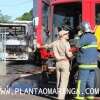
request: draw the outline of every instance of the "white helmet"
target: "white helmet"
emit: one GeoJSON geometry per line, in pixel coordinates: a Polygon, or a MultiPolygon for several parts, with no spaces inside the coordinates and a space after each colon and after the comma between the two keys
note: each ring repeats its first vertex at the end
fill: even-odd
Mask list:
{"type": "Polygon", "coordinates": [[[91,32],[91,27],[89,23],[85,21],[81,23],[81,29],[85,32],[91,32]]]}

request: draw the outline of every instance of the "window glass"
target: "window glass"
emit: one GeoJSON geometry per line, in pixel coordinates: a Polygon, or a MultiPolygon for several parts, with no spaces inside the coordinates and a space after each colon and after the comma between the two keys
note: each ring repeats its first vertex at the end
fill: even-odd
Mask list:
{"type": "Polygon", "coordinates": [[[73,35],[77,33],[76,30],[78,25],[79,25],[81,17],[80,19],[80,16],[82,11],[81,8],[81,4],[79,3],[71,3],[69,4],[63,4],[55,5],[54,9],[53,24],[53,33],[54,33],[52,37],[53,37],[53,40],[56,40],[59,29],[63,27],[61,26],[67,27],[65,28],[71,30],[70,38],[73,38],[75,36],[73,35]]]}
{"type": "Polygon", "coordinates": [[[37,12],[38,4],[38,0],[33,0],[33,17],[37,17],[37,12]]]}
{"type": "Polygon", "coordinates": [[[0,26],[0,33],[4,33],[7,32],[8,34],[7,33],[7,38],[12,37],[10,36],[19,37],[24,37],[26,33],[25,26],[0,26]]]}
{"type": "Polygon", "coordinates": [[[99,24],[100,26],[100,4],[97,4],[96,7],[96,24],[99,24]]]}
{"type": "Polygon", "coordinates": [[[49,9],[48,5],[44,2],[42,2],[43,6],[42,10],[43,9],[42,11],[44,12],[42,12],[43,14],[42,18],[43,16],[42,20],[43,18],[42,26],[42,30],[43,42],[46,43],[48,42],[49,36],[49,32],[46,31],[50,31],[48,29],[48,13],[49,9]]]}

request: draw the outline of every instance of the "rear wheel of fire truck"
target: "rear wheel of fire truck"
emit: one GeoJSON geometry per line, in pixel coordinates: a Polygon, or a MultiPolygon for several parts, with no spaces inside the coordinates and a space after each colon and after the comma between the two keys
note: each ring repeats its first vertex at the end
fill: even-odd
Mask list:
{"type": "Polygon", "coordinates": [[[95,94],[100,96],[100,68],[97,68],[96,71],[96,79],[95,83],[96,81],[95,86],[96,84],[95,88],[99,90],[99,93],[95,94]]]}

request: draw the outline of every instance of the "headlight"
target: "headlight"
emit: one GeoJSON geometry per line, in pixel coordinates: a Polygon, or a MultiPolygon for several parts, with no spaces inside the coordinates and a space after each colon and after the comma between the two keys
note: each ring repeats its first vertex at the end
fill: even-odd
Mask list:
{"type": "Polygon", "coordinates": [[[28,47],[28,52],[32,52],[32,48],[28,47]]]}
{"type": "Polygon", "coordinates": [[[26,41],[25,40],[21,40],[20,43],[22,45],[26,45],[26,41]]]}

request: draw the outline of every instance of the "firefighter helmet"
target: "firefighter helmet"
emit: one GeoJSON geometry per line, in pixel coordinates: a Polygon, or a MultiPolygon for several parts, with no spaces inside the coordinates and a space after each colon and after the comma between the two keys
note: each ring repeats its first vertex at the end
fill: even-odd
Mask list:
{"type": "Polygon", "coordinates": [[[91,32],[91,27],[89,23],[85,21],[81,23],[81,29],[85,32],[91,32]]]}

